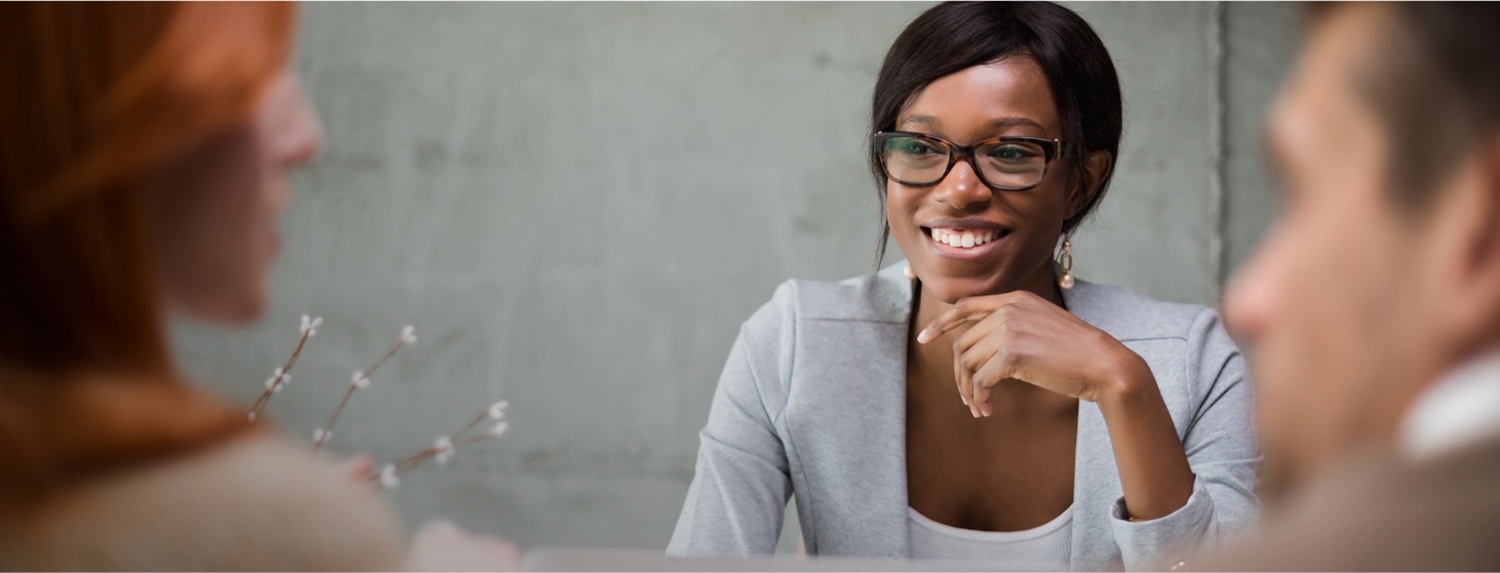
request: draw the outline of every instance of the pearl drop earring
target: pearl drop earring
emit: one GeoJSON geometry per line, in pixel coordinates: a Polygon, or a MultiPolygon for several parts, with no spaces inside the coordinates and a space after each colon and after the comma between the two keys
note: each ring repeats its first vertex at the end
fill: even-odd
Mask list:
{"type": "Polygon", "coordinates": [[[1065,239],[1062,248],[1058,261],[1062,274],[1058,280],[1059,287],[1064,290],[1069,290],[1074,286],[1075,280],[1071,273],[1073,262],[1071,243],[1069,239],[1065,239]]]}
{"type": "Polygon", "coordinates": [[[917,278],[909,262],[905,266],[903,272],[904,276],[908,279],[913,280],[917,278]]]}

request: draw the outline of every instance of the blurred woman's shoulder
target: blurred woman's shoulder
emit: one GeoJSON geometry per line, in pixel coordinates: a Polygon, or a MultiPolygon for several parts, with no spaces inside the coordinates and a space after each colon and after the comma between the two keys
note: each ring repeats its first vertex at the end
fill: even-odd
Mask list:
{"type": "Polygon", "coordinates": [[[112,474],[86,483],[0,519],[0,569],[147,570],[390,570],[403,568],[404,538],[395,512],[380,495],[331,462],[315,457],[308,447],[260,432],[203,451],[112,474]]]}

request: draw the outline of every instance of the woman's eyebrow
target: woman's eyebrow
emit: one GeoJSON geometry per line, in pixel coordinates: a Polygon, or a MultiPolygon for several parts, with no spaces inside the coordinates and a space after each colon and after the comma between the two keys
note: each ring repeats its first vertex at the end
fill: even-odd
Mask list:
{"type": "Polygon", "coordinates": [[[923,124],[928,126],[937,128],[942,126],[942,122],[934,116],[926,115],[913,115],[902,121],[899,125],[904,126],[908,124],[923,124]]]}
{"type": "MultiPolygon", "coordinates": [[[[992,130],[1000,130],[1018,127],[1030,127],[1041,131],[1045,131],[1042,125],[1033,119],[1022,117],[1002,117],[990,121],[986,126],[992,130]]],[[[909,124],[920,124],[939,129],[943,125],[939,119],[933,116],[920,114],[911,116],[900,122],[900,127],[909,124]]]]}
{"type": "Polygon", "coordinates": [[[1006,117],[993,120],[989,123],[989,128],[998,130],[1016,127],[1031,127],[1044,132],[1046,131],[1041,124],[1036,121],[1029,118],[1019,117],[1006,117]]]}

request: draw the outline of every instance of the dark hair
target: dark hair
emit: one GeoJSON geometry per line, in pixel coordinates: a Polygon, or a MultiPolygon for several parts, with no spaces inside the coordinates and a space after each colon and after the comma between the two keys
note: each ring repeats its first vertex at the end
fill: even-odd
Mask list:
{"type": "MultiPolygon", "coordinates": [[[[1393,198],[1404,207],[1419,211],[1430,204],[1443,175],[1475,142],[1500,130],[1500,55],[1500,3],[1401,2],[1384,6],[1390,10],[1376,45],[1355,75],[1356,88],[1373,107],[1394,142],[1412,142],[1400,148],[1399,162],[1392,156],[1387,177],[1393,198]]],[[[1315,23],[1340,7],[1310,6],[1315,23]]]]}
{"type": "MultiPolygon", "coordinates": [[[[1081,142],[1086,151],[1103,150],[1117,158],[1123,123],[1121,93],[1115,68],[1106,47],[1088,24],[1073,11],[1049,2],[945,2],[924,12],[905,28],[888,51],[876,81],[872,105],[871,134],[894,129],[898,114],[913,97],[933,81],[974,66],[987,64],[1008,56],[1028,56],[1036,60],[1046,76],[1052,90],[1066,141],[1081,142]]],[[[1063,232],[1070,232],[1094,210],[1108,188],[1112,170],[1100,182],[1097,190],[1063,224],[1063,232]]],[[[870,144],[868,162],[878,185],[883,214],[885,207],[885,177],[879,165],[878,150],[870,144]]],[[[1086,157],[1075,158],[1074,185],[1083,183],[1086,157]]],[[[884,222],[878,256],[882,260],[890,230],[884,222]]]]}

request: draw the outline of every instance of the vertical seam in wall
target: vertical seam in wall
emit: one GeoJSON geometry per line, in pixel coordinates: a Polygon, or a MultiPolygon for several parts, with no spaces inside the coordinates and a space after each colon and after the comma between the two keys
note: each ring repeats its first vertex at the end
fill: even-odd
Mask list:
{"type": "Polygon", "coordinates": [[[1208,187],[1210,203],[1209,267],[1214,281],[1213,301],[1217,298],[1227,277],[1227,266],[1228,250],[1226,237],[1228,223],[1227,210],[1228,204],[1226,162],[1227,132],[1227,95],[1226,2],[1220,1],[1212,3],[1207,30],[1207,42],[1209,50],[1210,87],[1209,116],[1210,178],[1208,187]]]}

